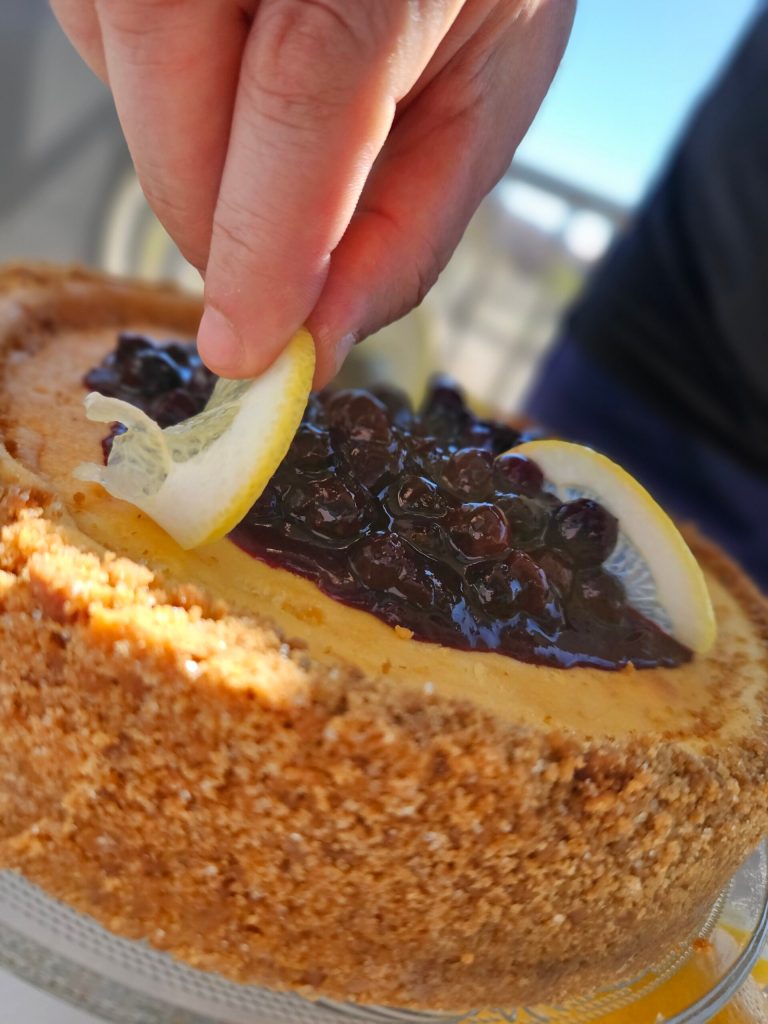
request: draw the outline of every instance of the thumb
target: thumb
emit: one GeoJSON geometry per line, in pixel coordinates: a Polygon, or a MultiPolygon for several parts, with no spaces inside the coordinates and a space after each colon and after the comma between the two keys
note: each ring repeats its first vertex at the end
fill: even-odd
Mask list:
{"type": "Polygon", "coordinates": [[[205,282],[205,310],[197,339],[202,357],[213,371],[229,377],[255,376],[270,364],[313,309],[328,274],[330,255],[344,233],[371,168],[391,128],[397,99],[416,81],[459,4],[443,0],[435,5],[442,17],[417,18],[410,0],[262,0],[245,48],[228,151],[215,214],[205,282]],[[393,59],[406,51],[409,60],[393,59]]]}

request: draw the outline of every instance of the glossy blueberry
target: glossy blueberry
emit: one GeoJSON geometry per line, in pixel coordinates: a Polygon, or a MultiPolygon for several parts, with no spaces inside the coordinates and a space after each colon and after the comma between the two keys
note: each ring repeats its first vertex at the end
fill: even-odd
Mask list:
{"type": "Polygon", "coordinates": [[[506,495],[497,499],[497,503],[504,513],[509,527],[510,542],[515,548],[528,550],[539,547],[544,539],[549,521],[547,510],[541,504],[530,498],[520,495],[506,495]]]}
{"type": "Polygon", "coordinates": [[[327,404],[327,414],[330,427],[344,438],[354,442],[377,442],[388,445],[391,441],[391,424],[387,408],[384,403],[373,395],[361,389],[344,389],[333,394],[327,404]]]}
{"type": "Polygon", "coordinates": [[[286,510],[294,523],[318,535],[335,540],[345,540],[355,537],[367,523],[369,512],[366,500],[353,488],[334,475],[297,482],[289,489],[284,503],[286,510]]]}
{"type": "Polygon", "coordinates": [[[140,354],[154,349],[154,345],[148,338],[143,335],[137,334],[130,332],[121,332],[118,336],[116,349],[114,355],[115,364],[119,367],[123,366],[140,354]]]}
{"type": "Polygon", "coordinates": [[[556,511],[552,521],[551,532],[551,540],[554,545],[564,551],[576,564],[586,566],[598,566],[608,557],[615,547],[618,536],[618,520],[594,500],[583,498],[564,504],[556,511]]]}
{"type": "Polygon", "coordinates": [[[351,555],[351,563],[356,574],[364,586],[373,590],[385,591],[396,584],[400,567],[408,556],[407,550],[401,539],[394,534],[389,533],[369,538],[356,546],[351,555]]]}
{"type": "Polygon", "coordinates": [[[544,614],[549,596],[548,584],[544,571],[523,551],[512,551],[503,560],[475,565],[468,570],[467,580],[472,587],[477,600],[484,610],[502,618],[506,618],[522,610],[535,615],[544,614]]]}
{"type": "Polygon", "coordinates": [[[440,376],[433,379],[426,393],[421,411],[422,429],[445,441],[457,436],[471,419],[465,405],[463,395],[449,379],[440,376]]]}
{"type": "Polygon", "coordinates": [[[504,514],[498,506],[488,503],[467,503],[453,510],[448,516],[447,525],[450,540],[459,552],[467,558],[478,559],[498,558],[507,551],[510,545],[509,530],[504,514]]]}
{"type": "Polygon", "coordinates": [[[449,456],[443,468],[441,479],[442,486],[461,499],[478,501],[488,497],[492,490],[493,466],[493,457],[490,452],[479,448],[462,448],[449,456]]]}
{"type": "Polygon", "coordinates": [[[298,467],[311,471],[328,466],[333,458],[333,450],[328,432],[321,428],[304,422],[300,427],[293,441],[291,449],[291,457],[298,467]]]}
{"type": "Polygon", "coordinates": [[[425,477],[412,474],[405,474],[391,488],[390,508],[395,515],[443,516],[446,509],[446,502],[436,485],[432,481],[425,477]]]}
{"type": "Polygon", "coordinates": [[[152,349],[145,351],[139,351],[129,358],[121,367],[121,380],[127,387],[141,390],[144,395],[150,396],[182,387],[188,378],[188,372],[180,367],[160,349],[152,349]]]}
{"type": "Polygon", "coordinates": [[[372,491],[377,491],[391,480],[399,477],[403,470],[405,454],[399,446],[392,444],[383,444],[375,442],[352,442],[345,443],[341,446],[345,464],[356,480],[372,491]]]}
{"type": "Polygon", "coordinates": [[[404,544],[401,539],[391,534],[386,534],[370,538],[357,546],[353,552],[351,560],[354,571],[360,581],[371,590],[385,591],[418,607],[427,608],[443,600],[442,584],[428,564],[404,544]]]}
{"type": "Polygon", "coordinates": [[[438,480],[447,457],[446,451],[436,437],[427,435],[425,436],[413,435],[408,438],[407,453],[407,460],[412,471],[430,478],[434,481],[438,480]]]}
{"type": "Polygon", "coordinates": [[[444,530],[438,520],[430,520],[420,517],[411,519],[403,518],[397,521],[397,529],[398,535],[416,550],[432,559],[441,561],[446,568],[448,564],[446,553],[450,547],[444,530]]]}
{"type": "Polygon", "coordinates": [[[494,466],[494,482],[497,490],[502,493],[519,494],[534,497],[540,494],[544,482],[543,473],[535,463],[526,457],[512,452],[506,452],[495,459],[494,466]]]}
{"type": "Polygon", "coordinates": [[[101,444],[104,461],[106,462],[111,452],[114,441],[117,437],[126,432],[127,429],[123,423],[113,423],[111,427],[108,435],[103,438],[101,444]]]}

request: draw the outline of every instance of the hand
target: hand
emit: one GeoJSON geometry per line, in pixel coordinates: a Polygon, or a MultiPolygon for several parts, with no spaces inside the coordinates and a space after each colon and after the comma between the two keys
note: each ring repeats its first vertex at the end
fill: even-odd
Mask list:
{"type": "Polygon", "coordinates": [[[205,310],[197,338],[203,358],[214,371],[229,377],[255,376],[277,356],[293,331],[306,321],[318,344],[317,386],[332,378],[353,342],[404,314],[421,300],[449,258],[479,201],[502,175],[550,83],[569,33],[575,0],[51,0],[57,16],[84,59],[111,88],[137,172],[150,204],[185,256],[205,277],[205,310]]]}

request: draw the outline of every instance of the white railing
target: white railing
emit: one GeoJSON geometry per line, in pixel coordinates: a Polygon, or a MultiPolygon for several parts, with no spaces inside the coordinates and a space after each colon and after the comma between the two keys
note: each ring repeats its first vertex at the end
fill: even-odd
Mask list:
{"type": "Polygon", "coordinates": [[[438,319],[440,344],[439,363],[444,370],[464,383],[472,394],[493,406],[510,411],[518,409],[542,355],[557,332],[559,320],[596,260],[603,254],[630,214],[627,208],[600,195],[523,164],[514,163],[503,180],[482,205],[428,303],[438,319]]]}

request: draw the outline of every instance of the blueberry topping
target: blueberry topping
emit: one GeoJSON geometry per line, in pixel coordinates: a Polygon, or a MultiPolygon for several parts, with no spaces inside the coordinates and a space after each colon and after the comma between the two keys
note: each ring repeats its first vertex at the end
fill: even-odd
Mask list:
{"type": "Polygon", "coordinates": [[[387,408],[383,402],[370,393],[359,389],[349,389],[334,393],[327,405],[328,421],[332,431],[353,442],[373,442],[389,444],[391,440],[391,422],[387,408]]]}
{"type": "Polygon", "coordinates": [[[471,421],[460,391],[447,378],[437,377],[433,381],[425,396],[421,419],[423,430],[427,433],[443,436],[448,440],[456,440],[463,430],[471,421]]]}
{"type": "Polygon", "coordinates": [[[315,470],[329,466],[333,460],[334,454],[329,433],[321,428],[305,422],[300,427],[294,439],[292,447],[295,460],[307,471],[315,470]]]}
{"type": "MultiPolygon", "coordinates": [[[[618,540],[618,520],[597,502],[586,498],[564,503],[548,489],[539,466],[514,450],[521,437],[511,426],[475,417],[452,382],[438,377],[429,388],[421,410],[415,413],[405,393],[389,387],[327,391],[312,395],[290,449],[268,487],[229,537],[248,554],[312,580],[331,597],[412,631],[417,639],[478,651],[493,651],[526,661],[563,667],[577,665],[617,668],[631,660],[638,667],[681,664],[691,654],[630,606],[622,582],[603,567],[618,540]]],[[[178,341],[159,344],[140,334],[121,332],[115,350],[84,377],[88,387],[133,403],[166,428],[202,411],[215,381],[190,343],[178,341]]],[[[122,426],[116,423],[103,442],[105,457],[122,426]]]]}
{"type": "Polygon", "coordinates": [[[552,522],[551,539],[554,546],[563,551],[577,564],[595,566],[600,565],[611,553],[615,547],[618,537],[618,523],[616,518],[594,500],[582,498],[563,505],[556,511],[552,522]]]}
{"type": "MultiPolygon", "coordinates": [[[[90,370],[84,377],[85,386],[107,396],[120,398],[140,408],[163,427],[172,426],[202,411],[212,391],[215,379],[213,375],[203,364],[194,346],[187,343],[175,341],[160,346],[145,336],[129,332],[121,332],[118,336],[115,350],[106,357],[100,365],[90,370]]],[[[114,430],[104,442],[105,455],[109,454],[113,438],[118,431],[114,430]]]]}
{"type": "Polygon", "coordinates": [[[501,509],[491,503],[469,503],[460,506],[450,512],[448,528],[450,539],[460,554],[467,558],[498,558],[509,549],[509,528],[505,517],[501,509]]]}
{"type": "Polygon", "coordinates": [[[412,424],[414,416],[410,400],[405,392],[395,387],[384,385],[379,385],[371,388],[369,392],[386,406],[392,423],[397,427],[408,428],[412,424]]]}
{"type": "Polygon", "coordinates": [[[540,546],[546,534],[549,521],[548,511],[541,503],[522,495],[502,495],[496,501],[503,512],[508,524],[511,543],[515,548],[529,550],[540,546]]]}
{"type": "Polygon", "coordinates": [[[443,596],[441,582],[427,563],[406,546],[397,536],[390,533],[377,536],[360,544],[351,557],[353,568],[361,583],[372,590],[387,593],[403,599],[418,608],[427,609],[440,602],[443,596]]]}
{"type": "Polygon", "coordinates": [[[284,503],[287,514],[293,524],[327,539],[348,540],[356,539],[369,520],[369,511],[364,500],[356,489],[336,476],[330,475],[315,479],[297,480],[287,492],[284,503]]]}
{"type": "Polygon", "coordinates": [[[467,575],[477,594],[477,599],[484,609],[501,618],[506,618],[522,610],[535,616],[544,613],[549,596],[549,583],[543,570],[523,551],[512,551],[502,560],[473,567],[467,575]]]}
{"type": "Polygon", "coordinates": [[[484,449],[473,447],[466,447],[458,450],[450,456],[444,466],[441,483],[456,496],[464,500],[471,499],[480,500],[489,496],[492,490],[493,470],[493,455],[484,449]]]}
{"type": "Polygon", "coordinates": [[[389,506],[395,516],[406,515],[416,515],[432,517],[441,516],[446,512],[446,501],[436,484],[426,477],[410,474],[406,474],[392,488],[392,500],[389,506]]]}
{"type": "Polygon", "coordinates": [[[535,497],[540,494],[544,481],[542,472],[537,465],[525,456],[507,452],[496,458],[494,465],[494,480],[497,490],[503,493],[520,494],[531,497],[535,497]]]}
{"type": "MultiPolygon", "coordinates": [[[[123,367],[141,354],[156,351],[156,347],[148,338],[143,335],[130,332],[122,332],[118,337],[115,352],[113,358],[119,367],[123,367]]],[[[168,347],[165,347],[164,351],[168,351],[168,347]]]]}

